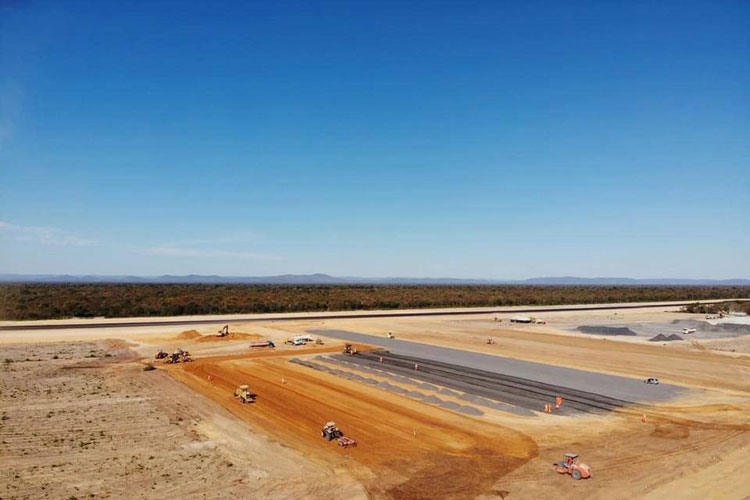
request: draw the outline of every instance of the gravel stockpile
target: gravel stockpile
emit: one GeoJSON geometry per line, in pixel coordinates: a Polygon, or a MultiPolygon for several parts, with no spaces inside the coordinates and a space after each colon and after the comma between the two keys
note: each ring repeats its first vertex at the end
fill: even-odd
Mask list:
{"type": "Polygon", "coordinates": [[[615,327],[591,325],[579,326],[576,330],[582,333],[590,334],[614,336],[636,336],[637,333],[626,327],[615,327]]]}

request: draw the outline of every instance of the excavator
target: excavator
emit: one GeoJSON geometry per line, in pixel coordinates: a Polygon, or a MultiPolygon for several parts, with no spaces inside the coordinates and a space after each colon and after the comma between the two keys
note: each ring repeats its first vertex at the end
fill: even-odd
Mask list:
{"type": "Polygon", "coordinates": [[[228,324],[218,331],[218,337],[227,337],[229,334],[229,326],[228,324]]]}

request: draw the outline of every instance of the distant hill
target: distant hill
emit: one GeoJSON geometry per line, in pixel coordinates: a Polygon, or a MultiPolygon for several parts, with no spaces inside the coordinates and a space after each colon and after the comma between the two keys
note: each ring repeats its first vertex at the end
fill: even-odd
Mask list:
{"type": "Polygon", "coordinates": [[[252,276],[248,277],[205,275],[172,275],[150,276],[115,275],[66,275],[44,274],[0,274],[0,283],[144,283],[205,284],[319,284],[323,285],[348,284],[397,284],[420,285],[587,285],[674,285],[697,286],[703,285],[722,286],[750,286],[750,279],[739,278],[722,280],[710,279],[638,279],[622,277],[599,277],[593,278],[571,277],[545,277],[517,280],[470,279],[454,278],[417,278],[401,277],[379,278],[353,277],[336,277],[325,274],[318,273],[306,275],[289,274],[272,276],[252,276]]]}

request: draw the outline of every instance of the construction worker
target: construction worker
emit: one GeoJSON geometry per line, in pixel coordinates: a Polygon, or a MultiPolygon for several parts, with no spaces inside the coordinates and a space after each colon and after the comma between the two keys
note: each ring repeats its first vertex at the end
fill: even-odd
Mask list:
{"type": "Polygon", "coordinates": [[[641,420],[644,423],[648,422],[647,421],[646,415],[644,414],[643,413],[641,420]]]}
{"type": "Polygon", "coordinates": [[[419,366],[420,365],[416,364],[414,366],[415,371],[418,371],[419,370],[419,366]]]}
{"type": "Polygon", "coordinates": [[[557,397],[556,398],[556,409],[559,409],[562,404],[563,400],[563,398],[559,396],[557,397]]]}
{"type": "Polygon", "coordinates": [[[383,357],[381,357],[383,356],[379,357],[379,362],[382,363],[383,363],[383,357]]]}

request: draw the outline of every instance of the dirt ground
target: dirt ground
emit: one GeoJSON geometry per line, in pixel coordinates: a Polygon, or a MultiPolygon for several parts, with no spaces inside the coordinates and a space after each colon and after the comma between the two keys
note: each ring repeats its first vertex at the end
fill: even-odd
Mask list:
{"type": "MultiPolygon", "coordinates": [[[[746,499],[750,494],[745,468],[750,461],[750,358],[740,352],[722,352],[710,341],[667,346],[628,339],[599,338],[570,332],[570,325],[586,322],[603,324],[611,311],[559,313],[545,317],[547,325],[511,325],[493,315],[440,317],[281,321],[231,325],[241,336],[219,341],[206,337],[216,333],[216,326],[196,327],[196,333],[181,335],[186,328],[107,329],[88,332],[24,332],[22,344],[4,332],[0,339],[0,498],[158,498],[182,496],[209,498],[494,498],[695,498],[746,499]],[[323,337],[324,344],[303,348],[283,344],[287,337],[323,327],[382,335],[392,331],[398,338],[552,364],[640,378],[657,375],[663,381],[691,387],[690,396],[665,402],[645,416],[630,410],[598,415],[565,416],[549,415],[522,416],[485,408],[480,416],[465,415],[289,362],[292,357],[303,358],[341,351],[342,342],[323,337]],[[593,468],[593,478],[579,482],[553,472],[549,465],[572,450],[593,468]],[[320,427],[331,419],[359,443],[356,448],[341,448],[320,438],[320,427]],[[189,349],[196,362],[165,366],[151,359],[158,348],[170,352],[178,348],[189,349]],[[231,396],[235,387],[246,382],[259,396],[257,402],[244,406],[231,396]],[[273,339],[278,349],[248,348],[250,340],[273,339]],[[144,371],[149,362],[158,369],[144,371]]],[[[685,317],[683,313],[636,309],[618,313],[617,321],[668,321],[685,317]]],[[[730,339],[733,343],[747,344],[747,336],[730,339]]]]}

